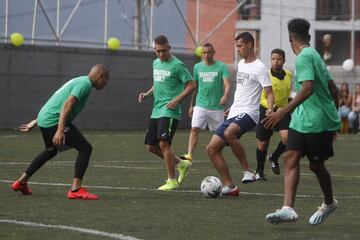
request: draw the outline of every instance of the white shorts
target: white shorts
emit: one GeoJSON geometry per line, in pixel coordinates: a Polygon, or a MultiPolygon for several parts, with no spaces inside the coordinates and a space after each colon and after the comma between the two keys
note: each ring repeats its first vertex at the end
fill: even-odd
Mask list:
{"type": "Polygon", "coordinates": [[[211,131],[215,131],[220,124],[224,121],[224,110],[210,110],[197,106],[196,105],[193,109],[192,121],[191,124],[192,128],[196,128],[205,129],[207,125],[209,129],[211,131]]]}

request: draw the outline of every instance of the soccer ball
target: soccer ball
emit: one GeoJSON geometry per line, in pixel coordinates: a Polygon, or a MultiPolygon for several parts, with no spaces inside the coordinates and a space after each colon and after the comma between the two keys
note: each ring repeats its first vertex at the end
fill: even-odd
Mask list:
{"type": "Polygon", "coordinates": [[[222,183],[219,178],[218,178],[214,176],[208,176],[202,180],[200,189],[201,191],[206,197],[215,198],[221,194],[222,187],[222,183]]]}

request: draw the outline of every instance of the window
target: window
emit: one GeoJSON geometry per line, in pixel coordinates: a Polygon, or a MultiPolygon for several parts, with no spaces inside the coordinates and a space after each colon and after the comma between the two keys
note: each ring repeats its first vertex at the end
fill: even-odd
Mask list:
{"type": "Polygon", "coordinates": [[[343,61],[351,57],[351,49],[347,46],[351,46],[351,31],[316,31],[315,36],[315,47],[320,54],[328,65],[342,65],[343,61]]]}
{"type": "Polygon", "coordinates": [[[355,0],[355,17],[354,15],[355,19],[360,19],[360,1],[359,0],[355,0]]]}
{"type": "MultiPolygon", "coordinates": [[[[260,12],[261,0],[248,0],[239,8],[238,15],[238,19],[245,20],[259,20],[261,15],[260,12]]],[[[239,0],[238,2],[240,2],[239,0]]]]}
{"type": "Polygon", "coordinates": [[[354,56],[355,54],[354,60],[356,61],[354,61],[356,65],[360,65],[360,31],[356,31],[358,32],[355,32],[355,43],[354,50],[355,48],[355,52],[354,56]]]}
{"type": "Polygon", "coordinates": [[[351,1],[349,0],[317,0],[316,3],[316,20],[350,20],[351,18],[351,1]]]}

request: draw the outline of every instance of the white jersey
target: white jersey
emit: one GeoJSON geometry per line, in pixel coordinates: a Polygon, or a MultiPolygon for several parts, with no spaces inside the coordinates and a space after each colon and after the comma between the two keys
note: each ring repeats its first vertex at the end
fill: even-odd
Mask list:
{"type": "Polygon", "coordinates": [[[261,93],[264,87],[272,86],[272,83],[269,77],[269,73],[266,67],[261,60],[257,59],[250,63],[245,63],[243,58],[238,64],[238,67],[236,79],[236,90],[234,96],[234,100],[229,112],[228,119],[238,116],[241,113],[247,113],[251,117],[253,121],[257,124],[259,119],[259,106],[261,93]]]}

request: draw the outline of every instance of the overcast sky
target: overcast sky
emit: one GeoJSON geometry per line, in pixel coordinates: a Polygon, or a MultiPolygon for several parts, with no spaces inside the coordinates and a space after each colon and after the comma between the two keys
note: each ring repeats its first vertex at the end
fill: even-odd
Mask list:
{"type": "MultiPolygon", "coordinates": [[[[80,6],[74,15],[70,23],[61,36],[61,40],[76,41],[95,42],[102,43],[104,40],[104,0],[82,0],[80,6]]],[[[124,45],[133,43],[134,35],[134,22],[133,18],[135,11],[135,0],[108,0],[108,26],[107,37],[118,37],[124,45]]],[[[171,43],[174,47],[179,46],[183,47],[185,44],[185,33],[186,29],[176,8],[172,0],[158,0],[159,5],[154,7],[154,14],[153,37],[160,34],[164,34],[168,36],[171,43]]],[[[18,32],[24,35],[25,38],[31,38],[34,10],[34,0],[8,0],[9,4],[8,29],[8,36],[13,32],[18,32]]],[[[50,27],[39,5],[37,6],[37,12],[35,38],[40,39],[55,39],[50,27]]],[[[61,30],[78,1],[76,0],[60,0],[60,16],[59,29],[61,30]]],[[[57,0],[41,0],[47,11],[55,30],[57,25],[56,14],[57,0]]],[[[147,38],[149,31],[149,9],[143,8],[143,13],[146,13],[147,17],[143,17],[142,25],[143,43],[147,45],[147,38]]],[[[5,37],[5,6],[6,0],[0,0],[0,36],[5,37]]],[[[177,0],[177,2],[186,17],[186,0],[177,0]]]]}

